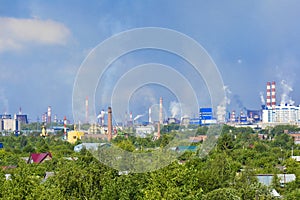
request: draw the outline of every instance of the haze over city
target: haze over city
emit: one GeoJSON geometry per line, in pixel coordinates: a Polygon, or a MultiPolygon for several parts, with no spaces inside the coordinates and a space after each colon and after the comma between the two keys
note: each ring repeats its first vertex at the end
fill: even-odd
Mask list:
{"type": "MultiPolygon", "coordinates": [[[[224,81],[230,101],[229,110],[246,108],[253,109],[259,109],[262,103],[260,96],[266,97],[266,81],[276,81],[278,102],[300,104],[300,80],[296,77],[300,72],[300,28],[296,20],[300,18],[298,10],[300,2],[295,0],[285,1],[231,1],[222,2],[216,1],[205,2],[201,1],[91,1],[87,2],[81,1],[5,1],[1,0],[0,5],[0,112],[15,113],[22,107],[23,112],[28,114],[31,121],[39,117],[51,106],[53,113],[62,119],[65,114],[70,120],[72,116],[72,95],[74,83],[78,69],[90,51],[103,41],[113,35],[133,28],[152,27],[160,27],[172,29],[188,35],[203,46],[216,64],[224,81]]],[[[116,74],[120,74],[126,69],[146,63],[161,63],[182,70],[193,84],[199,85],[196,91],[201,106],[209,106],[209,98],[204,81],[194,77],[187,63],[176,56],[163,51],[141,50],[122,57],[115,62],[108,71],[105,78],[113,83],[117,81],[116,74]]],[[[172,116],[170,105],[176,101],[176,97],[169,91],[156,85],[143,87],[134,94],[131,100],[136,106],[132,108],[135,116],[144,114],[149,103],[159,103],[159,97],[163,96],[166,103],[165,108],[172,116]]],[[[100,104],[100,94],[104,91],[97,91],[96,97],[97,111],[108,107],[106,103],[100,104]]]]}

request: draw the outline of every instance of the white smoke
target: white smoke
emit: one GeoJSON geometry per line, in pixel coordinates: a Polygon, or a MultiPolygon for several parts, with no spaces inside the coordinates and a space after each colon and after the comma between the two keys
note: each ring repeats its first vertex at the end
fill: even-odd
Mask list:
{"type": "Polygon", "coordinates": [[[106,113],[107,115],[107,111],[102,110],[98,116],[97,115],[97,119],[102,118],[103,119],[105,115],[106,113]]]}
{"type": "Polygon", "coordinates": [[[135,121],[145,115],[138,115],[132,120],[135,121]]]}
{"type": "Polygon", "coordinates": [[[170,103],[169,110],[170,111],[172,116],[170,117],[174,118],[180,114],[181,108],[181,104],[177,102],[173,101],[170,103]]]}
{"type": "Polygon", "coordinates": [[[220,122],[225,122],[226,108],[226,106],[230,104],[231,100],[230,100],[229,96],[232,92],[230,90],[228,86],[224,86],[225,96],[221,103],[217,106],[217,120],[220,122]]]}
{"type": "Polygon", "coordinates": [[[261,105],[265,105],[265,100],[263,94],[263,92],[260,92],[261,105]]]}
{"type": "Polygon", "coordinates": [[[294,105],[295,102],[292,99],[289,95],[291,91],[292,93],[293,89],[291,85],[286,82],[288,81],[283,80],[279,83],[281,83],[282,90],[281,99],[281,104],[286,104],[286,103],[290,105],[294,105]]]}

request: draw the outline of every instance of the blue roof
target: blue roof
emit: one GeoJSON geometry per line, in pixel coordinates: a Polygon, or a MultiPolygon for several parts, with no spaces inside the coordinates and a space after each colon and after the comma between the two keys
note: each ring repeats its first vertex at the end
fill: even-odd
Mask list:
{"type": "Polygon", "coordinates": [[[185,151],[191,151],[196,152],[197,150],[197,146],[179,146],[175,148],[177,149],[176,150],[180,152],[185,151]]]}

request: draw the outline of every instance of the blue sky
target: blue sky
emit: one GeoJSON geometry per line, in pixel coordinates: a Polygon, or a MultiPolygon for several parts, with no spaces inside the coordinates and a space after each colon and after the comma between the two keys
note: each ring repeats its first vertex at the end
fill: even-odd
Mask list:
{"type": "MultiPolygon", "coordinates": [[[[205,48],[217,65],[223,78],[224,84],[231,90],[229,110],[244,107],[255,109],[261,107],[260,92],[265,93],[266,81],[276,81],[278,88],[278,103],[284,91],[296,104],[300,104],[300,81],[297,76],[300,72],[300,28],[298,20],[300,16],[299,8],[300,2],[296,0],[212,1],[177,1],[145,0],[141,1],[133,0],[114,1],[108,0],[100,1],[74,1],[68,0],[40,1],[34,0],[28,1],[0,0],[0,112],[16,113],[20,106],[33,122],[39,116],[51,105],[53,111],[60,119],[65,115],[72,119],[72,91],[77,71],[85,58],[92,49],[102,41],[115,34],[132,28],[153,26],[173,29],[183,33],[193,38],[205,48]],[[279,83],[284,80],[290,88],[279,83]]],[[[173,56],[147,52],[143,55],[129,55],[125,63],[142,63],[156,61],[168,60],[167,64],[174,64],[173,56]]],[[[141,106],[136,106],[135,115],[143,113],[141,106]]],[[[156,94],[152,94],[155,98],[160,95],[161,91],[155,87],[156,94]]],[[[174,97],[168,93],[170,97],[165,97],[170,103],[174,97]]],[[[97,110],[107,105],[96,105],[97,110]]]]}

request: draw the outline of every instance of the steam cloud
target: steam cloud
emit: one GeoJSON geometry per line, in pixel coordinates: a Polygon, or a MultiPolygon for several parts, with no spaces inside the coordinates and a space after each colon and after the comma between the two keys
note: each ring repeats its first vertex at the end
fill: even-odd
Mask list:
{"type": "Polygon", "coordinates": [[[285,104],[287,103],[291,105],[295,105],[293,104],[295,103],[289,95],[293,90],[292,86],[287,83],[287,81],[283,80],[279,83],[281,83],[281,85],[283,92],[282,90],[281,100],[281,104],[285,104]]]}
{"type": "Polygon", "coordinates": [[[225,122],[226,108],[226,106],[230,104],[231,100],[230,100],[229,96],[232,92],[230,90],[228,86],[224,86],[225,96],[223,100],[217,107],[217,120],[220,122],[225,122]]]}
{"type": "Polygon", "coordinates": [[[174,118],[179,115],[179,114],[181,110],[181,104],[177,102],[173,101],[170,103],[169,111],[170,110],[172,116],[170,117],[174,118]]]}
{"type": "Polygon", "coordinates": [[[240,110],[241,111],[246,111],[247,109],[243,104],[243,103],[240,98],[239,95],[234,95],[233,98],[236,103],[236,104],[240,110]]]}
{"type": "Polygon", "coordinates": [[[145,115],[137,115],[133,120],[135,121],[145,115]]]}
{"type": "Polygon", "coordinates": [[[260,92],[261,105],[265,105],[265,100],[263,94],[263,92],[260,92]]]}

